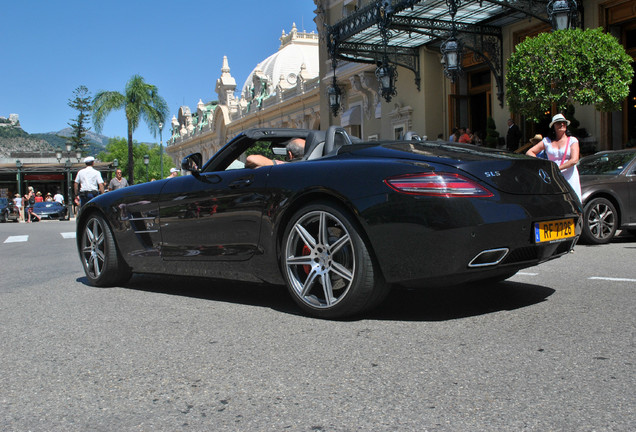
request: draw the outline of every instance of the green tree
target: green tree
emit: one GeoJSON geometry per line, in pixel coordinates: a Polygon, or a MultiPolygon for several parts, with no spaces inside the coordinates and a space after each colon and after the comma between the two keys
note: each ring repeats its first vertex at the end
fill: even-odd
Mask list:
{"type": "Polygon", "coordinates": [[[246,155],[250,155],[255,154],[262,155],[271,159],[275,157],[270,147],[271,143],[268,141],[257,141],[246,151],[246,155]]]}
{"type": "Polygon", "coordinates": [[[600,111],[611,111],[620,110],[622,101],[627,97],[633,76],[631,65],[632,59],[614,37],[598,29],[574,29],[543,33],[531,38],[527,38],[516,47],[508,62],[507,83],[507,101],[512,111],[524,115],[537,122],[555,103],[559,112],[574,104],[593,105],[600,111]]]}
{"type": "Polygon", "coordinates": [[[493,148],[497,147],[499,138],[499,133],[496,129],[495,120],[491,117],[487,117],[486,135],[485,142],[488,147],[493,148]]]}
{"type": "MultiPolygon", "coordinates": [[[[139,125],[142,118],[148,126],[154,137],[160,123],[164,123],[168,115],[167,103],[159,94],[156,86],[146,83],[140,75],[135,75],[127,82],[124,94],[114,91],[100,91],[95,96],[93,104],[93,120],[96,131],[101,132],[106,117],[114,110],[125,109],[127,124],[127,141],[128,147],[127,160],[128,182],[134,185],[135,171],[133,133],[139,125]]],[[[145,179],[145,166],[143,174],[145,179]]]]}
{"type": "MultiPolygon", "coordinates": [[[[149,179],[161,179],[160,166],[161,155],[159,146],[155,144],[150,145],[134,142],[133,145],[134,171],[135,178],[141,179],[146,182],[146,168],[143,162],[144,155],[149,155],[148,176],[149,179]]],[[[116,158],[118,161],[118,167],[124,172],[128,172],[128,162],[127,158],[128,152],[128,147],[126,139],[121,137],[111,138],[106,146],[105,151],[99,153],[97,157],[100,161],[113,162],[116,158]]],[[[172,166],[173,162],[171,158],[164,153],[163,156],[165,166],[172,166]]]]}
{"type": "Polygon", "coordinates": [[[87,145],[89,140],[86,138],[86,134],[91,128],[86,126],[89,124],[91,115],[92,99],[86,86],[81,85],[73,91],[74,98],[68,100],[68,106],[78,111],[78,115],[72,122],[67,124],[72,128],[72,135],[66,139],[71,142],[73,149],[84,149],[87,145]]]}

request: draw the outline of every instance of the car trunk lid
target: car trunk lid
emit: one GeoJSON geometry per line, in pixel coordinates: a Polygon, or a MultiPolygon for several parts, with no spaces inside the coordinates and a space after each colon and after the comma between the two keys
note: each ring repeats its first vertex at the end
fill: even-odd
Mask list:
{"type": "Polygon", "coordinates": [[[446,165],[463,171],[478,179],[487,185],[505,193],[518,194],[562,194],[570,191],[570,187],[561,174],[556,164],[544,159],[533,158],[505,151],[475,146],[442,142],[399,141],[383,143],[373,146],[354,146],[350,149],[345,150],[361,156],[372,157],[384,157],[414,160],[428,162],[433,166],[438,165],[446,165]]]}

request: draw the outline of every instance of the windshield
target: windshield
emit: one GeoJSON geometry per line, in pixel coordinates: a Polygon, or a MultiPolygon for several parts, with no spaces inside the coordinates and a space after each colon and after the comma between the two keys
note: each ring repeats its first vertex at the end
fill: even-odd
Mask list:
{"type": "Polygon", "coordinates": [[[636,155],[636,153],[631,152],[627,153],[603,153],[597,154],[581,159],[578,165],[578,170],[581,175],[617,175],[621,173],[629,163],[636,155]]]}
{"type": "Polygon", "coordinates": [[[41,207],[48,208],[54,206],[60,206],[60,204],[56,202],[37,202],[39,203],[35,203],[34,207],[41,207]]]}

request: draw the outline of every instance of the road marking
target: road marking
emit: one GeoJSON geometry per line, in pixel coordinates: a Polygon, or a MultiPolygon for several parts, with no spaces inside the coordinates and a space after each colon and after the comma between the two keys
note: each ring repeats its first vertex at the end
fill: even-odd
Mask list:
{"type": "Polygon", "coordinates": [[[520,272],[516,273],[516,275],[529,276],[536,276],[539,274],[537,273],[523,272],[520,272]]]}
{"type": "Polygon", "coordinates": [[[61,235],[64,239],[75,239],[76,237],[76,232],[62,232],[61,235]]]}
{"type": "Polygon", "coordinates": [[[602,280],[609,281],[628,282],[636,282],[636,279],[621,278],[603,277],[591,277],[587,279],[594,280],[602,280]]]}
{"type": "Polygon", "coordinates": [[[18,236],[10,236],[3,242],[6,243],[24,242],[28,241],[28,239],[29,235],[22,235],[18,236]]]}

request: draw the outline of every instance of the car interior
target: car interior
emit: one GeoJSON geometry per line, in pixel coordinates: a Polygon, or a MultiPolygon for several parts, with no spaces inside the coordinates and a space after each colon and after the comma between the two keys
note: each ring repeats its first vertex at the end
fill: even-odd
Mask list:
{"type": "MultiPolygon", "coordinates": [[[[306,132],[305,143],[304,156],[297,161],[315,160],[337,154],[339,149],[344,146],[352,145],[363,141],[359,138],[354,136],[350,136],[344,128],[340,126],[335,125],[330,127],[325,131],[313,130],[306,132]]],[[[285,145],[290,140],[289,136],[281,137],[274,134],[271,137],[253,142],[252,145],[266,141],[270,141],[270,147],[275,159],[284,160],[286,154],[285,145]]],[[[223,170],[232,170],[245,168],[246,151],[232,157],[232,162],[223,170]]],[[[403,140],[421,141],[422,139],[417,133],[410,131],[403,135],[403,140]]],[[[194,161],[195,165],[189,168],[195,168],[201,164],[194,161]]],[[[192,164],[192,158],[186,158],[184,162],[188,159],[190,164],[192,164]]],[[[205,171],[209,171],[211,167],[206,167],[205,171]]],[[[300,133],[297,135],[301,136],[304,134],[300,133]]],[[[183,167],[190,167],[186,165],[183,167]]]]}

